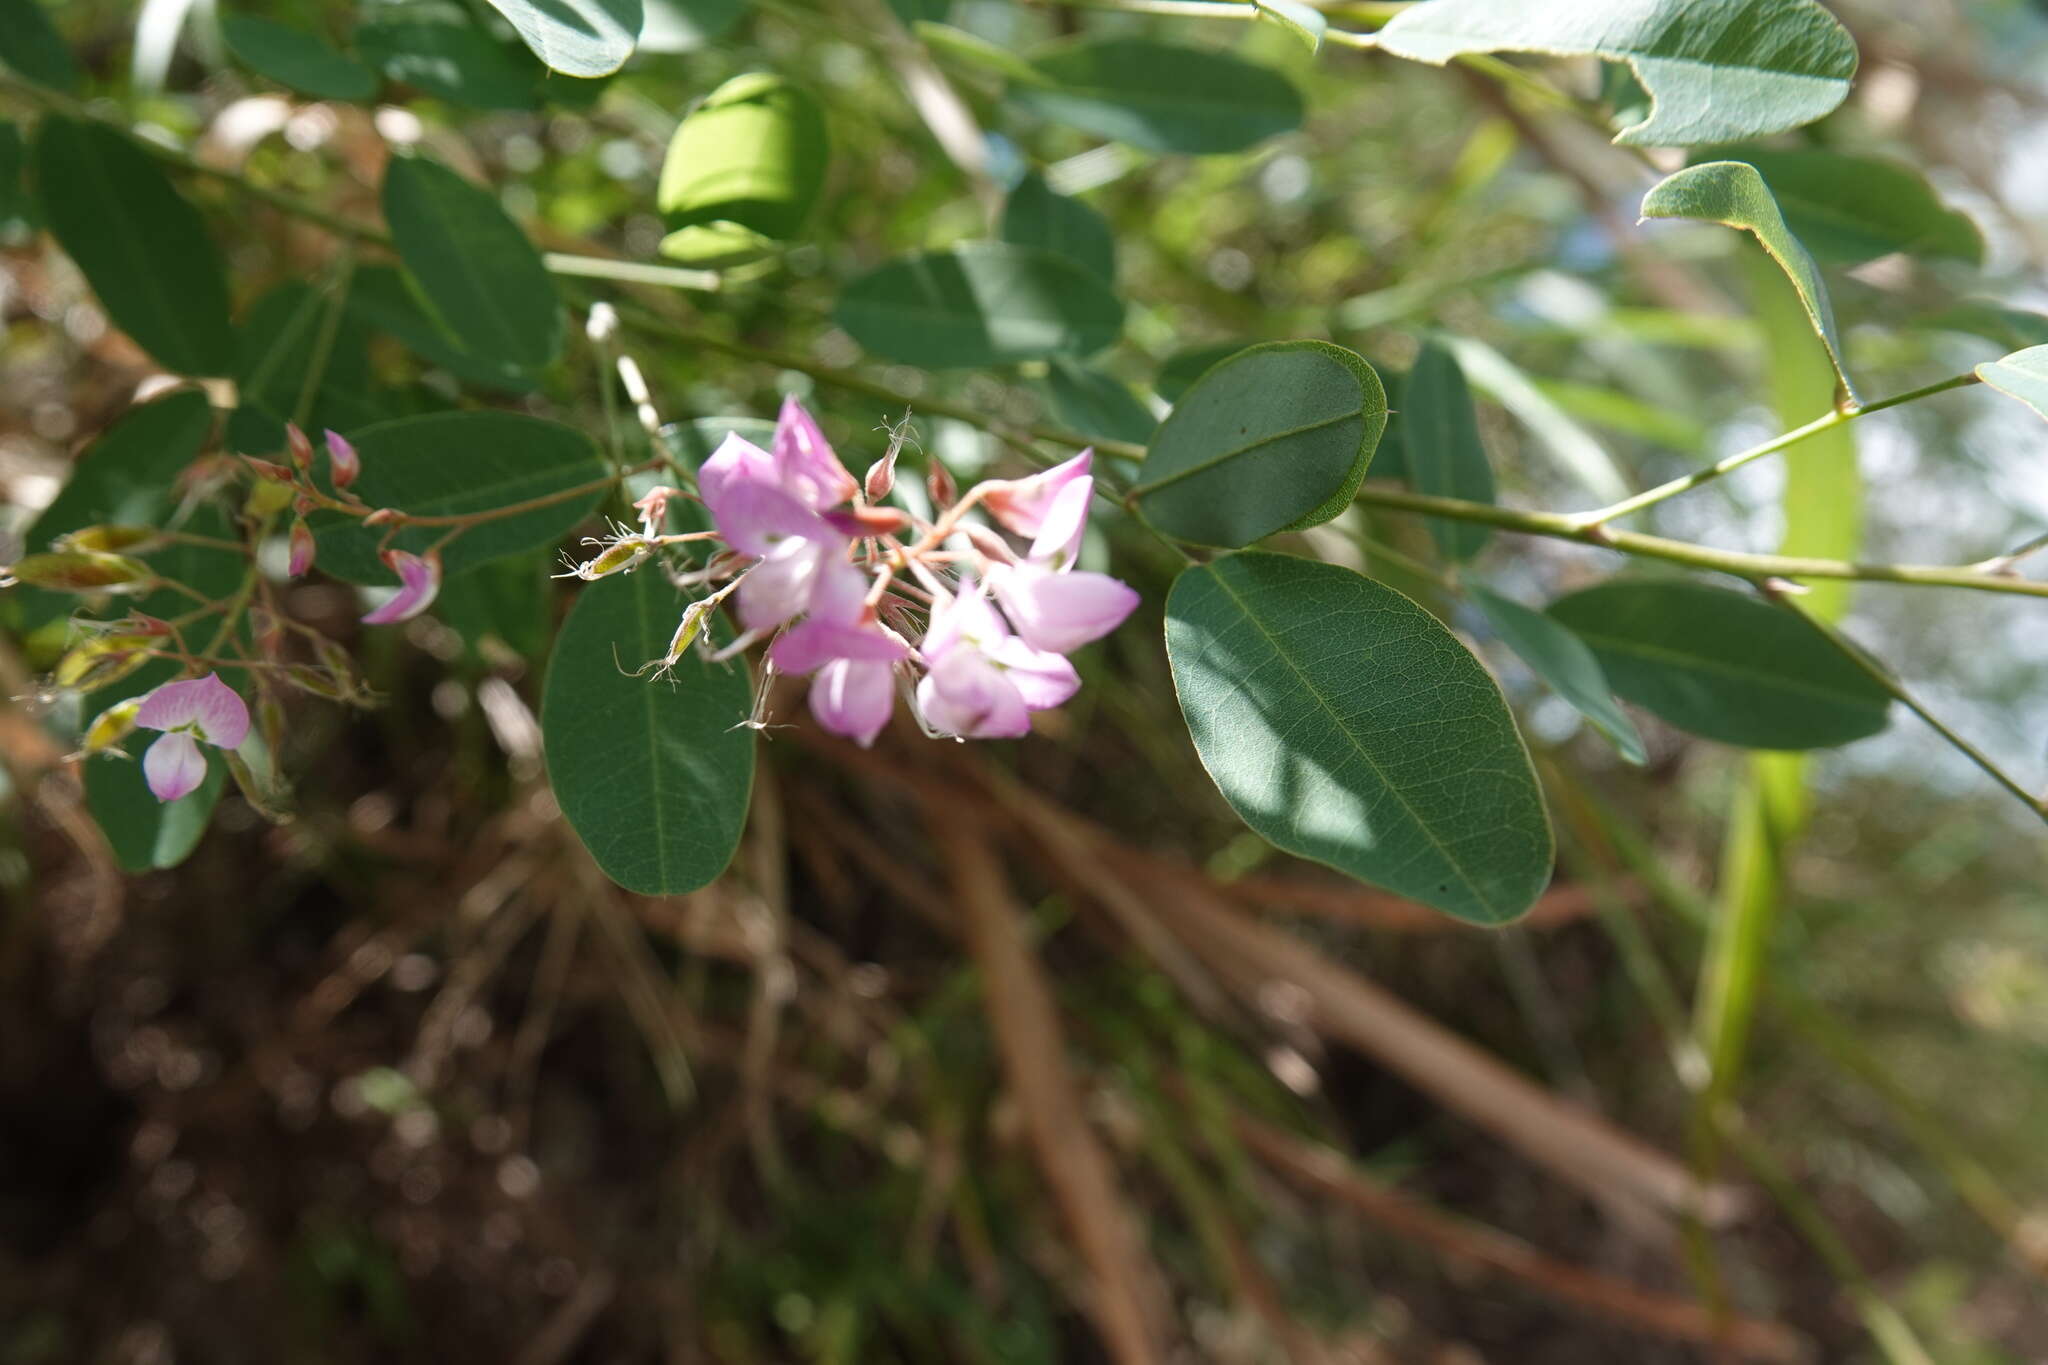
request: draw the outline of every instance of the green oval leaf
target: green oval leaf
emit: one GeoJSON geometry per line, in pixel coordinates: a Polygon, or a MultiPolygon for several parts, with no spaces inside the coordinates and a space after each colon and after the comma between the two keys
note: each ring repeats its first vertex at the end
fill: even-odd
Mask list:
{"type": "Polygon", "coordinates": [[[657,192],[657,204],[674,237],[662,244],[663,254],[695,264],[724,264],[739,250],[758,255],[765,245],[751,235],[779,242],[797,237],[810,217],[824,184],[829,156],[829,138],[823,110],[810,93],[768,73],[750,73],[725,82],[679,125],[669,144],[657,192]],[[714,225],[748,232],[737,246],[715,244],[700,230],[714,225]]]}
{"type": "Polygon", "coordinates": [[[623,888],[645,895],[681,894],[714,881],[732,858],[744,823],[753,778],[754,738],[744,726],[751,704],[751,684],[744,664],[715,664],[690,651],[665,681],[628,677],[621,671],[665,655],[685,603],[658,571],[644,570],[583,587],[556,641],[543,696],[541,721],[550,780],[564,814],[602,870],[623,888]]]}
{"type": "Polygon", "coordinates": [[[1236,553],[1181,573],[1166,603],[1166,638],[1176,691],[1202,761],[1224,796],[1249,826],[1274,844],[1474,923],[1499,924],[1524,913],[1547,884],[1552,870],[1552,838],[1530,761],[1498,689],[1476,659],[1428,612],[1398,592],[1339,566],[1269,553],[1236,553]]]}
{"type": "MultiPolygon", "coordinates": [[[[1407,477],[1417,492],[1484,503],[1494,502],[1494,482],[1486,452],[1480,440],[1471,395],[1460,364],[1448,350],[1432,341],[1422,348],[1401,389],[1401,437],[1407,477]]],[[[1482,525],[1428,518],[1428,526],[1444,557],[1464,561],[1476,555],[1490,541],[1490,529],[1482,525]]]]}
{"type": "Polygon", "coordinates": [[[36,83],[67,92],[74,92],[80,85],[80,72],[67,45],[38,0],[0,0],[0,62],[36,83]]]}
{"type": "Polygon", "coordinates": [[[1665,179],[1649,191],[1640,207],[1643,218],[1679,218],[1718,223],[1751,232],[1792,283],[1811,322],[1829,354],[1843,392],[1852,403],[1859,400],[1845,368],[1831,303],[1822,276],[1812,257],[1788,227],[1768,184],[1754,166],[1740,161],[1713,161],[1689,167],[1665,179]]]}
{"type": "Polygon", "coordinates": [[[1177,403],[1199,379],[1218,364],[1243,349],[1238,342],[1222,342],[1180,350],[1167,357],[1160,366],[1154,380],[1155,391],[1170,404],[1177,403]]]}
{"type": "Polygon", "coordinates": [[[1966,214],[1947,207],[1919,171],[1886,158],[1852,155],[1819,148],[1719,148],[1713,159],[1739,161],[1755,166],[1765,179],[1792,233],[1818,259],[1854,265],[1896,252],[1982,264],[1984,244],[1980,231],[1966,214]]]}
{"type": "Polygon", "coordinates": [[[1028,173],[1006,199],[1000,232],[1004,240],[1021,246],[1045,248],[1068,258],[1108,284],[1115,280],[1115,251],[1112,230],[1103,216],[1081,201],[1055,193],[1042,176],[1028,173]]]}
{"type": "Polygon", "coordinates": [[[1568,703],[1598,731],[1612,741],[1624,760],[1637,766],[1646,763],[1646,753],[1638,731],[1614,697],[1597,657],[1581,639],[1547,616],[1474,584],[1468,588],[1469,595],[1498,636],[1553,692],[1568,703]]]}
{"type": "MultiPolygon", "coordinates": [[[[85,765],[85,787],[88,806],[124,871],[139,872],[176,867],[189,857],[206,831],[225,784],[227,767],[219,754],[207,749],[207,774],[198,788],[175,802],[162,803],[149,791],[141,767],[141,754],[155,734],[140,731],[128,741],[135,758],[96,757],[85,765]]],[[[101,703],[100,694],[94,694],[94,705],[101,703]]]]}
{"type": "MultiPolygon", "coordinates": [[[[475,411],[435,413],[388,421],[347,433],[361,455],[361,475],[351,490],[373,508],[391,507],[416,516],[441,517],[487,512],[603,481],[607,470],[590,436],[558,423],[507,412],[475,411]]],[[[603,495],[600,488],[530,509],[473,524],[442,550],[445,572],[451,575],[488,560],[553,544],[591,513],[603,495]]],[[[308,519],[316,534],[318,567],[338,577],[358,583],[389,585],[393,578],[376,553],[389,528],[362,526],[357,518],[321,512],[308,519]]],[[[449,525],[407,526],[387,542],[393,547],[418,552],[448,534],[449,525]]]]}
{"type": "Polygon", "coordinates": [[[1301,125],[1304,110],[1296,87],[1277,72],[1224,53],[1133,38],[1080,39],[1033,57],[1030,63],[1045,83],[1014,88],[1011,96],[1047,120],[1155,152],[1199,154],[1235,152],[1301,125]]]}
{"type": "Polygon", "coordinates": [[[426,361],[446,370],[464,382],[512,394],[532,390],[539,380],[533,372],[513,363],[471,353],[427,310],[416,290],[399,270],[388,266],[372,265],[357,267],[346,303],[352,318],[395,339],[426,361]]]}
{"type": "Polygon", "coordinates": [[[1126,386],[1113,377],[1064,358],[1055,358],[1049,365],[1044,386],[1057,419],[1070,430],[1094,437],[1105,437],[1141,445],[1149,441],[1158,424],[1151,411],[1126,386]]]}
{"type": "Polygon", "coordinates": [[[375,95],[379,84],[376,72],[338,51],[319,36],[272,20],[246,14],[229,14],[221,17],[221,33],[230,51],[241,63],[276,83],[319,100],[366,101],[375,95]]]}
{"type": "Polygon", "coordinates": [[[468,352],[525,371],[544,367],[556,357],[562,337],[562,311],[552,281],[535,249],[492,194],[437,163],[418,157],[392,159],[383,186],[383,209],[401,260],[438,321],[468,352]]]}
{"type": "Polygon", "coordinates": [[[1236,548],[1275,533],[1325,522],[1347,506],[1364,475],[1386,423],[1387,403],[1378,376],[1361,357],[1324,341],[1272,342],[1243,350],[1209,370],[1176,404],[1155,435],[1131,496],[1140,516],[1161,532],[1191,543],[1236,548]]]}
{"type": "Polygon", "coordinates": [[[492,7],[510,21],[528,47],[551,69],[577,78],[596,78],[618,71],[633,52],[644,21],[641,0],[488,0],[492,7]]]}
{"type": "Polygon", "coordinates": [[[389,80],[469,108],[493,110],[529,110],[539,106],[539,71],[518,49],[499,43],[468,23],[414,20],[368,22],[355,30],[355,49],[389,80]]]}
{"type": "Polygon", "coordinates": [[[1879,732],[1888,722],[1890,694],[1818,631],[1792,615],[1737,592],[1690,583],[1626,581],[1601,584],[1554,602],[1549,614],[1591,646],[1615,692],[1681,729],[1728,744],[1761,749],[1795,750],[1837,746],[1879,732]]]}
{"type": "Polygon", "coordinates": [[[324,428],[348,430],[377,420],[369,398],[368,327],[340,300],[307,284],[289,281],[268,292],[253,305],[238,332],[235,374],[239,404],[228,424],[227,443],[233,450],[266,457],[285,448],[285,423],[294,420],[303,402],[309,404],[304,426],[316,432],[324,428]]]}
{"type": "Polygon", "coordinates": [[[1511,5],[1492,0],[1430,0],[1404,8],[1378,32],[1379,46],[1395,55],[1439,65],[1466,54],[1506,51],[1595,57],[1628,63],[1653,102],[1647,119],[1622,130],[1614,141],[1628,145],[1689,146],[1738,141],[1792,128],[1820,119],[1843,102],[1857,67],[1857,50],[1848,32],[1815,0],[1529,0],[1511,5]]]}
{"type": "Polygon", "coordinates": [[[865,348],[889,359],[933,369],[1002,365],[1066,354],[1087,355],[1114,343],[1123,326],[1124,306],[1098,278],[1066,259],[1043,249],[982,241],[892,261],[847,284],[835,314],[837,322],[865,348]]]}
{"type": "Polygon", "coordinates": [[[156,161],[111,129],[49,114],[43,118],[36,141],[34,163],[38,197],[46,225],[82,271],[113,322],[168,369],[183,375],[224,376],[234,361],[229,301],[221,260],[197,211],[177,192],[156,161]]]}
{"type": "Polygon", "coordinates": [[[1996,361],[1982,363],[1975,367],[1975,374],[1987,385],[2024,403],[2039,415],[2048,418],[2048,345],[2037,345],[2011,353],[1996,361]]]}

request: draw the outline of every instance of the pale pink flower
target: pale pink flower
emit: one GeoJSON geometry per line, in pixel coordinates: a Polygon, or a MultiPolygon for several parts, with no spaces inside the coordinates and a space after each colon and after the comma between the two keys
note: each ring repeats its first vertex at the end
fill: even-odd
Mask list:
{"type": "Polygon", "coordinates": [[[361,618],[364,624],[388,624],[409,620],[425,611],[436,597],[442,578],[441,562],[437,554],[422,556],[399,550],[385,550],[382,556],[384,563],[400,577],[401,589],[381,605],[361,618]]]}
{"type": "Polygon", "coordinates": [[[1029,731],[1029,712],[1059,707],[1079,688],[1079,678],[1069,661],[1059,654],[1037,649],[1015,635],[988,601],[981,585],[973,584],[956,597],[936,603],[921,651],[929,671],[916,690],[919,708],[928,724],[937,731],[967,738],[1014,738],[1029,731]]]}
{"type": "Polygon", "coordinates": [[[1019,637],[1033,648],[1066,654],[1111,632],[1126,619],[1141,601],[1138,593],[1119,580],[1105,573],[1058,571],[1034,561],[1012,566],[999,566],[990,570],[990,589],[1019,637]]]}
{"type": "Polygon", "coordinates": [[[814,418],[794,395],[786,395],[779,413],[773,439],[773,458],[783,487],[817,511],[823,511],[849,501],[859,487],[831,448],[814,418]]]}
{"type": "MultiPolygon", "coordinates": [[[[1021,536],[1038,537],[1056,501],[1064,491],[1078,483],[1085,484],[1092,494],[1092,447],[1058,465],[1024,479],[997,481],[986,484],[981,503],[1007,529],[1021,536]]],[[[1087,496],[1080,498],[1080,514],[1085,521],[1087,496]]]]}
{"type": "Polygon", "coordinates": [[[164,732],[146,751],[142,766],[149,790],[161,802],[175,801],[197,789],[205,779],[207,763],[199,741],[226,749],[237,748],[246,740],[251,723],[246,703],[214,673],[203,677],[173,682],[157,688],[144,699],[134,717],[135,726],[164,732]]]}

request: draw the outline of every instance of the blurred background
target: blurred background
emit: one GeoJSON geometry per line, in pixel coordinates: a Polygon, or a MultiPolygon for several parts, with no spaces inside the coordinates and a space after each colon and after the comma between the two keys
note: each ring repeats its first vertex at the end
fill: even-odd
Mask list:
{"type": "MultiPolygon", "coordinates": [[[[1355,508],[1306,542],[1443,610],[1499,671],[1559,814],[1560,879],[1525,925],[1476,931],[1282,856],[1239,826],[1200,769],[1174,705],[1157,626],[1174,562],[1112,520],[1101,544],[1147,605],[1087,660],[1082,697],[1021,745],[930,745],[900,721],[870,756],[796,729],[769,733],[751,826],[731,874],[700,894],[653,901],[611,888],[558,817],[542,771],[534,712],[562,593],[545,558],[469,576],[404,633],[357,634],[355,590],[319,580],[291,589],[291,611],[357,648],[383,704],[361,712],[306,700],[289,725],[298,818],[272,826],[232,797],[182,868],[125,874],[81,809],[58,706],[39,697],[52,641],[20,630],[0,655],[0,1362],[1122,1361],[1149,1332],[1175,1361],[2048,1361],[2048,898],[2040,826],[1913,721],[1809,764],[1810,820],[1782,854],[1734,1141],[1700,1142],[1691,1002],[1749,759],[1638,718],[1651,762],[1626,768],[1410,561],[1433,557],[1424,526],[1355,508]],[[1703,1221],[1590,1194],[1603,1164],[1627,1161],[1728,1195],[1703,1221]]],[[[878,364],[865,372],[910,401],[919,447],[967,481],[1002,453],[975,427],[916,415],[919,396],[1129,439],[1215,355],[1256,340],[1327,335],[1397,376],[1427,334],[1455,338],[1505,503],[1567,510],[1670,477],[1819,414],[1773,397],[1806,334],[1746,236],[1635,220],[1652,168],[1510,82],[1300,44],[1276,26],[993,0],[828,3],[656,0],[641,56],[593,97],[490,112],[399,85],[373,110],[283,96],[227,59],[208,4],[66,0],[51,10],[89,74],[98,112],[192,143],[205,161],[367,221],[389,142],[412,142],[493,183],[542,244],[655,260],[654,181],[677,118],[735,73],[781,71],[826,100],[835,150],[824,210],[806,242],[712,297],[671,296],[676,319],[836,367],[861,356],[825,319],[841,280],[896,253],[988,233],[988,218],[920,121],[888,56],[908,21],[938,19],[1013,51],[1085,27],[1225,46],[1286,71],[1309,95],[1307,126],[1235,157],[1156,158],[1034,121],[973,66],[937,59],[990,134],[999,178],[1033,168],[1110,219],[1130,327],[1106,363],[1140,411],[1094,409],[1056,374],[944,377],[878,364]]],[[[1901,392],[2033,341],[2004,309],[2048,308],[2048,15],[2030,3],[1844,0],[1863,70],[1845,109],[1783,141],[1908,162],[1982,231],[1982,264],[1893,256],[1828,262],[1850,363],[1871,393],[1901,392]]],[[[0,488],[9,561],[81,446],[148,387],[152,363],[106,322],[8,174],[0,181],[0,488]]],[[[1853,424],[1865,559],[1969,563],[2023,542],[2048,520],[2048,431],[2023,407],[1971,390],[1853,424]]],[[[1845,627],[2033,790],[2048,786],[2048,628],[2024,599],[1861,585],[1845,627]]],[[[854,470],[878,455],[901,408],[701,346],[628,335],[666,420],[770,416],[780,390],[804,392],[854,470]]],[[[242,304],[325,268],[331,238],[195,178],[242,304]]],[[[1784,534],[1785,464],[1766,460],[1648,517],[1644,530],[1767,552],[1784,534]]],[[[1496,536],[1481,566],[1490,583],[1534,603],[1615,570],[1602,551],[1496,536]]],[[[456,403],[450,377],[374,334],[361,345],[380,412],[456,403]]],[[[595,430],[612,417],[601,363],[573,352],[564,374],[509,404],[595,430]]],[[[279,2],[241,7],[323,29],[450,6],[279,2]]],[[[1597,108],[1597,68],[1527,64],[1597,108]]],[[[0,80],[0,115],[27,122],[37,104],[0,80]]]]}

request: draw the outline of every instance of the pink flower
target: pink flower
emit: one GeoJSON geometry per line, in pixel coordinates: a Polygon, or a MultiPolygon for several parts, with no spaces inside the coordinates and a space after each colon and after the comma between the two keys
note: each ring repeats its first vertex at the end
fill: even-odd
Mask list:
{"type": "Polygon", "coordinates": [[[364,624],[388,624],[409,620],[425,611],[437,595],[442,576],[441,564],[437,554],[422,556],[399,550],[385,550],[381,558],[401,579],[400,591],[361,619],[364,624]]]}
{"type": "Polygon", "coordinates": [[[251,720],[245,702],[215,674],[166,684],[149,693],[134,716],[135,726],[164,732],[145,753],[143,767],[148,788],[160,802],[175,801],[197,789],[206,776],[207,761],[197,742],[202,741],[226,749],[238,748],[247,737],[251,720]]]}
{"type": "Polygon", "coordinates": [[[303,518],[295,518],[290,529],[287,575],[291,578],[303,577],[311,568],[315,560],[316,544],[313,534],[303,518]]]}
{"type": "Polygon", "coordinates": [[[360,473],[360,459],[353,445],[336,431],[327,428],[324,432],[325,444],[330,458],[330,477],[335,488],[344,489],[353,484],[360,473]]]}
{"type": "MultiPolygon", "coordinates": [[[[982,504],[1004,527],[1021,536],[1040,537],[1045,521],[1063,491],[1083,483],[1092,494],[1092,451],[1091,447],[1061,464],[1024,479],[991,482],[982,496],[982,504]]],[[[1087,498],[1084,494],[1079,501],[1080,514],[1085,522],[1087,498]]]]}
{"type": "Polygon", "coordinates": [[[736,606],[742,624],[748,631],[769,629],[808,611],[816,595],[864,591],[861,575],[846,558],[851,542],[813,509],[783,486],[774,457],[734,434],[705,463],[699,474],[699,491],[723,539],[734,549],[760,560],[740,581],[736,606]]]}
{"type": "Polygon", "coordinates": [[[1034,561],[1019,565],[994,567],[990,574],[990,588],[1019,637],[1033,648],[1065,654],[1105,635],[1122,623],[1138,605],[1140,594],[1116,578],[1102,573],[1056,571],[1034,561]]]}
{"type": "Polygon", "coordinates": [[[919,709],[933,730],[966,738],[1014,738],[1029,732],[1029,712],[1061,706],[1079,687],[1079,676],[1063,656],[1035,648],[1012,632],[988,601],[981,585],[975,583],[955,598],[937,604],[921,650],[929,671],[916,690],[919,709]]]}
{"type": "Polygon", "coordinates": [[[844,576],[835,573],[814,598],[808,618],[778,638],[767,656],[775,667],[790,674],[818,673],[810,688],[810,709],[824,727],[869,748],[893,711],[895,666],[910,656],[909,646],[867,614],[864,598],[866,579],[848,564],[844,576]]]}
{"type": "Polygon", "coordinates": [[[784,488],[801,498],[812,510],[823,511],[852,499],[858,487],[824,437],[816,421],[794,395],[786,395],[779,413],[773,439],[773,458],[784,488]]]}

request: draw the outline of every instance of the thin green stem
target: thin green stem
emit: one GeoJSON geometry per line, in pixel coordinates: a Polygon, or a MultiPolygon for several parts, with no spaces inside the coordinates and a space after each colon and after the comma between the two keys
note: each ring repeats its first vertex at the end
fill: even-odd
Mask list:
{"type": "Polygon", "coordinates": [[[341,252],[331,287],[332,295],[324,312],[305,374],[294,405],[292,421],[302,430],[308,426],[319,388],[324,381],[346,307],[347,298],[355,267],[355,250],[345,247],[341,252]]]}
{"type": "Polygon", "coordinates": [[[543,263],[551,273],[586,278],[599,278],[702,292],[715,292],[721,288],[721,276],[715,272],[557,252],[543,253],[543,263]]]}
{"type": "Polygon", "coordinates": [[[1853,408],[1832,411],[1804,425],[1722,459],[1709,466],[1603,508],[1578,516],[1578,523],[1590,528],[1641,510],[1718,479],[1754,461],[1779,452],[1857,418],[1979,382],[1974,372],[1956,375],[1939,382],[1853,408]]]}

